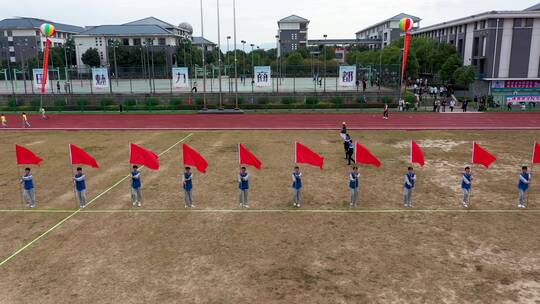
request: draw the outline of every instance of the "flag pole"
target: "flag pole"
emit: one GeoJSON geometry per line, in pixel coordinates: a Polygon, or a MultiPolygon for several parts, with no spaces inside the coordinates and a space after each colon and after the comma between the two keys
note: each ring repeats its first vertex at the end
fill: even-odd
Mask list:
{"type": "Polygon", "coordinates": [[[75,199],[76,205],[77,208],[77,199],[78,201],[76,190],[76,184],[73,178],[75,174],[74,173],[73,165],[72,152],[72,148],[70,143],[69,147],[70,163],[71,171],[72,187],[75,199]]]}
{"type": "MultiPolygon", "coordinates": [[[[474,140],[473,142],[472,156],[471,163],[471,177],[473,173],[474,163],[474,155],[476,143],[474,140]]],[[[470,178],[472,179],[470,180],[471,186],[469,192],[469,200],[468,204],[469,206],[471,205],[472,197],[472,191],[473,187],[472,183],[474,178],[470,178]]]]}
{"type": "Polygon", "coordinates": [[[532,181],[532,174],[535,163],[534,158],[536,153],[536,149],[537,143],[535,140],[533,147],[533,152],[531,162],[531,168],[529,172],[530,176],[529,181],[529,191],[527,195],[527,207],[529,204],[529,197],[532,192],[533,192],[532,181]]]}
{"type": "Polygon", "coordinates": [[[294,151],[294,161],[296,167],[297,164],[297,144],[299,143],[295,142],[294,151]]]}
{"type": "MultiPolygon", "coordinates": [[[[24,207],[25,205],[23,195],[23,191],[22,184],[23,183],[19,182],[19,194],[22,206],[24,207]]],[[[17,162],[17,169],[18,175],[17,180],[22,180],[21,177],[22,176],[20,170],[20,166],[17,162]]]]}

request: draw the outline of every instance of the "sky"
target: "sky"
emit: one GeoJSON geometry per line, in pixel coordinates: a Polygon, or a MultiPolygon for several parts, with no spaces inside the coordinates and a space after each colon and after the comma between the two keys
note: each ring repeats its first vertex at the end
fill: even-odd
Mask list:
{"type": "MultiPolygon", "coordinates": [[[[268,0],[264,1],[236,0],[237,14],[237,34],[238,48],[241,48],[240,40],[245,40],[263,48],[275,47],[275,36],[277,32],[277,21],[290,15],[295,14],[310,20],[309,29],[309,39],[321,39],[325,33],[329,38],[354,38],[357,31],[402,12],[422,18],[421,26],[426,26],[458,18],[494,10],[522,10],[537,3],[536,1],[510,0],[376,0],[372,1],[356,0],[268,0]]],[[[2,5],[0,12],[0,19],[17,16],[36,17],[57,22],[83,26],[109,24],[120,24],[147,17],[152,16],[176,25],[186,21],[194,27],[194,36],[201,36],[200,0],[47,0],[38,5],[36,0],[0,0],[0,2],[10,2],[10,5],[2,5]]],[[[226,50],[228,36],[233,36],[233,0],[203,0],[204,22],[204,36],[214,42],[218,41],[217,18],[217,1],[220,1],[220,16],[222,49],[226,50]]],[[[230,41],[230,48],[233,48],[233,37],[230,41]]]]}

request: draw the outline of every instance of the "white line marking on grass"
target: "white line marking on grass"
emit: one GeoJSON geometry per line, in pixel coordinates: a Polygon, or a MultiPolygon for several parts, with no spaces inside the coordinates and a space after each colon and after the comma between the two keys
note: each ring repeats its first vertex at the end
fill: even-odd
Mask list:
{"type": "MultiPolygon", "coordinates": [[[[357,209],[353,210],[345,209],[252,209],[248,210],[238,209],[194,209],[190,210],[178,209],[127,209],[105,210],[93,209],[95,210],[80,210],[79,213],[95,214],[134,213],[146,214],[173,213],[262,213],[297,213],[346,214],[371,214],[400,213],[430,213],[434,214],[439,213],[469,213],[484,214],[503,213],[515,214],[540,213],[540,209],[519,210],[517,209],[486,209],[482,210],[446,209],[369,209],[357,209]]],[[[0,210],[0,213],[69,213],[74,210],[63,210],[59,209],[43,210],[35,210],[16,209],[12,210],[0,210]]]]}
{"type": "MultiPolygon", "coordinates": [[[[83,212],[83,209],[79,209],[74,211],[69,211],[71,214],[66,217],[49,229],[19,249],[1,262],[0,263],[0,267],[1,267],[12,259],[35,243],[48,234],[79,213],[83,212]]],[[[112,186],[107,189],[88,202],[87,207],[93,203],[101,197],[119,185],[124,181],[130,177],[130,175],[127,175],[117,182],[112,186]]],[[[181,143],[193,136],[193,133],[191,133],[158,155],[161,156],[168,152],[181,143]]],[[[142,165],[141,169],[145,167],[142,165]]]]}

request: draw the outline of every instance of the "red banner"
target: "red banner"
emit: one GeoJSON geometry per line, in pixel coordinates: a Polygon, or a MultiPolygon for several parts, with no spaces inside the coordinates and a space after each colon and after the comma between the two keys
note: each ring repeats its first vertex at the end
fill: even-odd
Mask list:
{"type": "Polygon", "coordinates": [[[44,94],[46,93],[46,86],[48,78],[49,53],[50,51],[51,42],[52,41],[47,38],[46,39],[46,46],[44,55],[43,68],[43,74],[41,91],[43,95],[44,94]]]}
{"type": "Polygon", "coordinates": [[[405,79],[405,75],[407,64],[410,47],[411,39],[411,35],[408,31],[405,36],[404,43],[403,63],[402,68],[402,80],[405,79]]]}

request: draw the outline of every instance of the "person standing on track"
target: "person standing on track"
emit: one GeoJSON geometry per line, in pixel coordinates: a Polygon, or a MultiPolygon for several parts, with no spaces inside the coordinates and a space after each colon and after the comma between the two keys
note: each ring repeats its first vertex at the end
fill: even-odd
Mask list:
{"type": "Polygon", "coordinates": [[[182,180],[183,183],[185,208],[194,208],[192,193],[193,189],[193,175],[191,172],[191,168],[189,167],[185,167],[185,169],[182,180]]]}
{"type": "Polygon", "coordinates": [[[83,172],[81,167],[76,168],[76,173],[73,178],[73,179],[75,186],[77,199],[78,199],[80,208],[83,209],[86,207],[86,176],[83,172]]]}
{"type": "Polygon", "coordinates": [[[469,202],[470,194],[472,186],[473,176],[471,172],[471,168],[466,166],[465,171],[463,174],[461,186],[463,194],[463,208],[468,208],[469,206],[469,202]]]}
{"type": "Polygon", "coordinates": [[[358,171],[358,167],[354,166],[349,176],[349,186],[351,195],[350,208],[356,208],[358,200],[359,194],[360,183],[359,182],[360,175],[358,171]]]}
{"type": "Polygon", "coordinates": [[[31,127],[31,126],[28,120],[27,114],[24,112],[23,111],[22,116],[23,128],[27,128],[31,127]]]}
{"type": "Polygon", "coordinates": [[[383,114],[383,119],[384,119],[388,120],[389,118],[389,108],[388,104],[385,104],[383,114]]]}
{"type": "Polygon", "coordinates": [[[41,116],[43,120],[47,120],[48,118],[47,114],[46,116],[46,112],[45,108],[41,108],[40,111],[41,116]]]}
{"type": "Polygon", "coordinates": [[[2,128],[8,128],[8,125],[6,116],[2,113],[0,116],[0,117],[2,128]]]}
{"type": "Polygon", "coordinates": [[[295,166],[294,171],[292,174],[293,184],[292,183],[293,193],[293,197],[294,207],[297,208],[301,208],[301,191],[303,186],[302,183],[302,173],[300,172],[300,168],[297,166],[295,166]]]}
{"type": "Polygon", "coordinates": [[[132,179],[131,188],[131,193],[132,203],[134,207],[141,207],[142,205],[142,190],[141,173],[138,169],[138,166],[134,165],[132,169],[131,174],[131,181],[132,179]]]}
{"type": "Polygon", "coordinates": [[[412,208],[412,202],[413,190],[415,187],[416,179],[416,175],[414,172],[414,168],[412,167],[408,167],[408,171],[405,175],[404,180],[405,181],[404,186],[404,206],[407,208],[412,208]]]}
{"type": "Polygon", "coordinates": [[[528,171],[528,167],[527,166],[523,166],[522,168],[522,172],[519,177],[518,190],[519,188],[519,201],[518,208],[523,209],[527,208],[526,207],[526,198],[528,194],[529,187],[531,179],[531,175],[528,171]]]}
{"type": "Polygon", "coordinates": [[[238,176],[239,190],[239,200],[240,208],[249,208],[248,191],[249,193],[249,174],[247,171],[246,167],[242,167],[238,176]]]}
{"type": "Polygon", "coordinates": [[[33,176],[30,168],[25,168],[25,173],[22,177],[20,181],[21,184],[23,184],[23,197],[26,204],[26,208],[35,208],[36,206],[35,191],[33,180],[33,176]]]}

